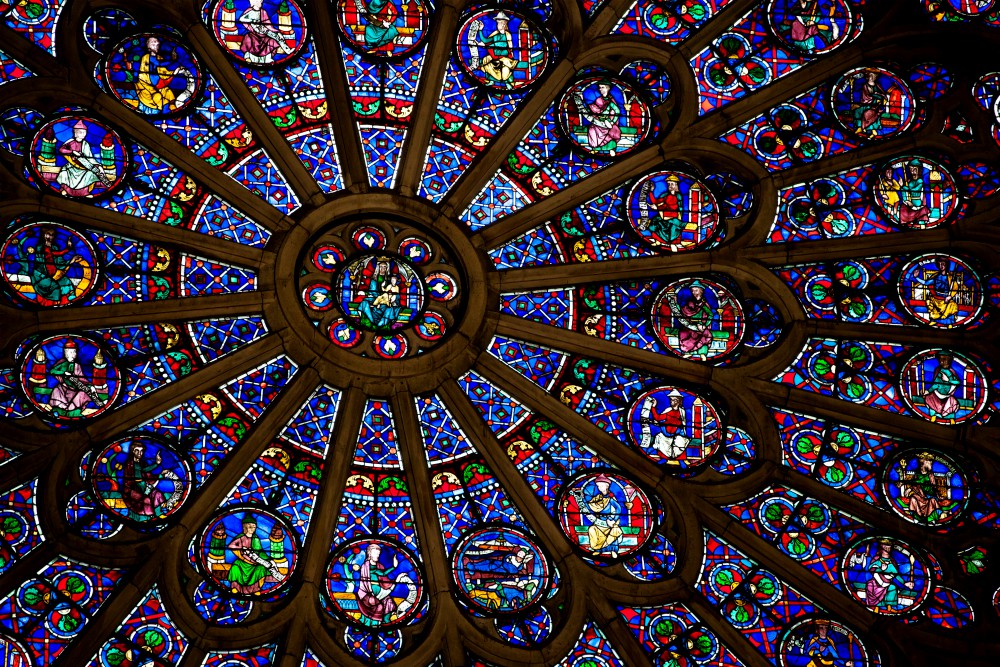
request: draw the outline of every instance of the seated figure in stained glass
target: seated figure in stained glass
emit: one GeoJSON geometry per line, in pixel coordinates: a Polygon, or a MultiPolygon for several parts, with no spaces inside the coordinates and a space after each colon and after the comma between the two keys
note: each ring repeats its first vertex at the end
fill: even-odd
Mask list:
{"type": "Polygon", "coordinates": [[[217,585],[238,596],[259,596],[273,593],[287,583],[297,556],[297,547],[288,528],[277,517],[263,511],[254,509],[238,509],[228,511],[214,520],[207,530],[203,539],[203,565],[217,585]]]}
{"type": "Polygon", "coordinates": [[[193,102],[202,76],[199,65],[187,48],[168,36],[157,34],[147,34],[129,38],[119,45],[109,57],[106,72],[106,77],[114,94],[125,104],[143,114],[154,115],[180,111],[193,102]]]}
{"type": "Polygon", "coordinates": [[[36,407],[53,417],[67,419],[95,416],[108,408],[117,392],[117,372],[107,361],[101,348],[87,339],[77,336],[58,336],[42,341],[26,358],[23,375],[27,397],[36,407]]]}
{"type": "Polygon", "coordinates": [[[98,272],[98,264],[94,248],[84,237],[67,227],[50,223],[36,223],[24,227],[12,234],[0,253],[3,264],[4,277],[17,294],[34,304],[46,307],[55,307],[67,305],[85,296],[93,286],[98,272]]]}
{"type": "Polygon", "coordinates": [[[619,125],[621,114],[621,108],[611,94],[613,83],[608,80],[603,80],[596,85],[599,93],[589,101],[585,101],[583,91],[576,92],[573,99],[582,118],[586,124],[587,144],[592,151],[608,152],[611,156],[615,154],[618,142],[622,135],[619,125]]]}

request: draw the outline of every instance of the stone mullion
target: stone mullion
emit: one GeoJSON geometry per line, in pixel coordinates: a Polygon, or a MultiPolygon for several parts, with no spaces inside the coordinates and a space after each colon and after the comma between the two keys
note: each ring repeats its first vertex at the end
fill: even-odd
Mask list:
{"type": "Polygon", "coordinates": [[[66,77],[67,71],[64,65],[47,51],[36,45],[25,36],[5,24],[0,23],[0,44],[3,44],[3,51],[38,76],[50,76],[62,79],[66,77]]]}
{"type": "Polygon", "coordinates": [[[404,471],[410,482],[410,494],[428,581],[427,589],[435,604],[440,604],[440,598],[447,597],[451,590],[447,551],[441,535],[441,527],[432,489],[432,478],[427,462],[413,395],[404,391],[395,395],[392,402],[404,471]]]}
{"type": "MultiPolygon", "coordinates": [[[[188,637],[199,637],[207,642],[228,641],[232,632],[231,628],[210,625],[197,613],[185,592],[187,583],[178,577],[185,577],[185,570],[191,566],[188,560],[188,546],[205,527],[212,516],[266,448],[272,445],[278,433],[298,411],[316,388],[319,379],[311,369],[304,369],[295,376],[251,428],[249,436],[236,447],[213,474],[206,485],[194,494],[186,508],[178,513],[175,524],[158,542],[166,553],[165,589],[170,597],[168,607],[176,624],[188,637]]],[[[282,626],[294,618],[297,608],[293,599],[292,604],[283,605],[277,602],[278,611],[269,616],[264,615],[242,625],[246,632],[245,641],[264,641],[281,636],[282,626]]]]}
{"type": "Polygon", "coordinates": [[[501,313],[497,329],[497,334],[537,343],[587,358],[594,358],[682,381],[703,384],[722,374],[727,374],[727,369],[721,369],[705,364],[665,355],[559,328],[526,320],[501,313]]]}
{"type": "Polygon", "coordinates": [[[195,22],[187,29],[186,37],[204,65],[212,74],[233,106],[251,129],[260,146],[271,159],[301,203],[320,204],[324,198],[317,183],[304,164],[296,155],[239,72],[235,69],[202,22],[195,22]]]}
{"type": "Polygon", "coordinates": [[[443,201],[441,207],[446,214],[458,216],[463,212],[478,194],[483,186],[488,183],[500,165],[505,163],[507,156],[526,134],[575,74],[576,66],[564,58],[545,76],[538,83],[535,93],[528,98],[494,137],[487,148],[478,156],[454,185],[443,201]]]}
{"type": "MultiPolygon", "coordinates": [[[[81,328],[118,326],[174,320],[189,321],[262,312],[265,295],[259,292],[174,298],[144,302],[126,302],[75,308],[58,309],[35,312],[37,333],[49,333],[81,328]]],[[[0,314],[6,309],[0,308],[0,314]]]]}
{"type": "Polygon", "coordinates": [[[599,594],[588,595],[588,605],[589,615],[603,632],[612,646],[627,665],[642,666],[652,666],[653,662],[635,635],[607,596],[599,594]]]}
{"type": "MultiPolygon", "coordinates": [[[[591,282],[596,278],[603,282],[624,281],[643,281],[655,276],[674,274],[683,278],[693,272],[719,270],[736,272],[737,264],[733,253],[723,250],[706,250],[681,253],[670,253],[656,256],[619,259],[596,263],[579,263],[537,266],[505,270],[498,273],[501,292],[522,291],[567,286],[591,282]]],[[[747,268],[740,266],[738,272],[747,273],[747,268]]],[[[767,276],[756,276],[759,281],[767,276]]]]}
{"type": "Polygon", "coordinates": [[[237,445],[212,475],[205,486],[194,494],[187,508],[178,513],[173,531],[187,533],[201,529],[236,484],[240,481],[264,450],[271,445],[283,427],[296,415],[318,384],[318,377],[312,369],[306,368],[299,371],[268,406],[265,412],[252,426],[248,437],[237,445]]]}
{"type": "Polygon", "coordinates": [[[602,282],[628,281],[642,283],[660,279],[675,280],[712,272],[720,272],[738,281],[750,293],[743,296],[763,298],[775,307],[782,320],[787,323],[801,320],[804,316],[800,304],[790,289],[776,274],[759,264],[742,258],[742,250],[738,248],[722,249],[611,260],[606,262],[538,266],[498,272],[501,293],[574,286],[595,282],[595,275],[602,282]]]}
{"type": "Polygon", "coordinates": [[[951,449],[962,446],[966,428],[954,429],[915,418],[857,404],[830,396],[804,390],[754,377],[746,377],[743,381],[745,390],[754,392],[766,405],[812,415],[836,422],[866,428],[874,426],[879,432],[951,449]]]}
{"type": "MultiPolygon", "coordinates": [[[[569,590],[562,629],[554,635],[559,638],[549,643],[547,660],[558,660],[575,640],[578,626],[586,618],[586,594],[581,582],[601,583],[605,588],[610,586],[606,576],[583,562],[573,550],[526,481],[506,457],[502,446],[470,400],[456,382],[448,381],[441,385],[440,393],[451,413],[478,453],[515,503],[527,524],[534,532],[550,560],[558,566],[561,576],[561,586],[569,590]]],[[[525,649],[514,649],[508,646],[510,664],[520,664],[525,661],[525,649]]],[[[483,632],[477,632],[478,637],[484,639],[483,632]]],[[[497,642],[493,637],[489,637],[490,642],[497,642]]]]}
{"type": "Polygon", "coordinates": [[[365,394],[355,386],[343,391],[324,464],[323,479],[314,507],[309,536],[307,540],[301,565],[303,590],[311,590],[311,594],[300,591],[294,604],[297,623],[308,623],[311,637],[319,646],[314,648],[325,651],[347,665],[346,653],[326,628],[327,614],[320,608],[318,598],[324,586],[326,563],[336,539],[338,520],[341,512],[343,492],[351,472],[366,400],[365,394]]]}
{"type": "MultiPolygon", "coordinates": [[[[304,554],[301,567],[303,581],[316,588],[317,595],[325,577],[324,567],[331,550],[331,538],[336,533],[342,495],[353,463],[365,402],[365,395],[357,388],[349,388],[342,393],[335,424],[332,431],[323,469],[323,483],[315,502],[309,535],[303,550],[304,554]]],[[[309,599],[309,610],[315,609],[315,600],[309,599]]]]}
{"type": "Polygon", "coordinates": [[[203,664],[208,654],[207,650],[193,644],[191,641],[197,641],[197,638],[188,638],[189,642],[187,649],[176,667],[202,667],[203,664]]]}
{"type": "MultiPolygon", "coordinates": [[[[954,144],[944,136],[933,132],[926,124],[923,128],[883,140],[864,144],[853,150],[850,150],[776,172],[772,176],[777,188],[781,189],[802,183],[808,183],[815,179],[872,164],[877,165],[896,157],[914,152],[923,153],[929,150],[936,150],[946,154],[952,153],[954,144]]],[[[932,118],[927,123],[937,120],[932,118]]]]}
{"type": "Polygon", "coordinates": [[[149,393],[127,405],[95,420],[85,430],[85,434],[91,438],[96,439],[133,427],[196,394],[214,390],[219,386],[239,376],[242,372],[271,360],[281,352],[282,344],[278,336],[269,334],[175,382],[149,393]]]}
{"type": "Polygon", "coordinates": [[[414,397],[410,392],[403,390],[393,395],[392,408],[395,419],[404,471],[409,482],[410,496],[426,577],[426,591],[430,599],[431,619],[436,619],[429,634],[420,641],[427,646],[439,646],[443,642],[454,643],[458,637],[451,637],[456,631],[475,632],[474,626],[465,619],[452,596],[450,569],[450,561],[443,538],[437,508],[433,496],[431,472],[427,462],[414,397]]]}
{"type": "MultiPolygon", "coordinates": [[[[157,244],[161,243],[179,247],[206,257],[225,260],[242,266],[255,267],[269,251],[237,243],[184,228],[174,227],[136,216],[132,216],[53,194],[42,194],[36,199],[8,199],[1,207],[5,215],[34,214],[38,216],[59,215],[72,222],[84,225],[91,228],[157,244]]],[[[30,191],[37,196],[41,193],[30,191]]]]}
{"type": "MultiPolygon", "coordinates": [[[[638,0],[609,0],[593,17],[583,36],[583,41],[587,42],[610,33],[617,25],[623,16],[638,0]]],[[[572,3],[573,9],[578,12],[582,20],[586,22],[586,16],[579,4],[572,3]]]]}
{"type": "Polygon", "coordinates": [[[284,229],[290,224],[289,220],[267,202],[252,193],[228,174],[212,166],[192,153],[179,142],[148,122],[139,114],[128,109],[110,95],[97,91],[92,97],[89,105],[92,110],[124,130],[140,144],[148,148],[203,186],[231,204],[256,222],[273,231],[284,229]]]}
{"type": "Polygon", "coordinates": [[[779,552],[773,544],[759,537],[730,515],[698,498],[693,498],[692,502],[705,527],[730,543],[756,562],[761,567],[777,575],[779,579],[801,592],[807,592],[806,597],[816,604],[844,619],[853,627],[861,631],[869,631],[875,623],[875,616],[856,603],[844,592],[838,589],[791,558],[779,552]]]}
{"type": "Polygon", "coordinates": [[[551,558],[565,569],[577,570],[578,566],[589,567],[582,563],[563,534],[522,475],[506,455],[503,447],[467,396],[455,382],[448,382],[440,387],[446,403],[462,429],[469,437],[476,451],[482,458],[515,505],[527,524],[540,539],[551,558]]]}
{"type": "Polygon", "coordinates": [[[718,609],[709,602],[699,590],[691,589],[687,598],[680,601],[714,634],[722,644],[736,655],[745,667],[775,667],[772,663],[753,645],[745,635],[723,619],[718,609]]]}
{"type": "MultiPolygon", "coordinates": [[[[38,447],[35,443],[17,442],[17,447],[29,447],[20,456],[0,467],[0,491],[7,492],[45,474],[52,461],[59,453],[53,449],[53,444],[45,444],[38,447]]],[[[0,440],[5,443],[10,442],[10,438],[0,436],[0,440]]],[[[35,502],[43,502],[40,498],[35,502]]]]}
{"type": "MultiPolygon", "coordinates": [[[[680,56],[689,61],[711,44],[734,25],[746,14],[750,12],[759,4],[759,0],[732,0],[700,29],[696,30],[679,45],[680,56]]],[[[691,103],[698,105],[696,96],[691,103]]]]}
{"type": "Polygon", "coordinates": [[[301,622],[290,622],[287,629],[280,646],[280,656],[276,662],[275,667],[301,667],[303,662],[305,652],[307,643],[307,623],[301,622]]]}
{"type": "Polygon", "coordinates": [[[682,497],[690,492],[691,486],[670,478],[666,472],[639,452],[629,447],[562,403],[556,398],[488,354],[482,354],[476,365],[476,370],[493,384],[521,402],[538,416],[549,419],[580,442],[585,443],[601,456],[614,465],[628,471],[647,487],[655,487],[667,497],[679,492],[682,497]]]}
{"type": "Polygon", "coordinates": [[[83,630],[56,660],[54,664],[67,666],[87,665],[92,657],[96,656],[103,645],[124,620],[151,590],[161,569],[161,558],[148,558],[143,560],[135,571],[126,575],[126,581],[118,585],[110,597],[89,620],[83,630]]]}
{"type": "Polygon", "coordinates": [[[419,190],[427,151],[435,125],[436,110],[452,48],[457,34],[462,0],[447,0],[435,11],[432,32],[429,38],[418,90],[413,108],[424,112],[413,114],[402,152],[397,179],[397,187],[402,193],[412,196],[419,190]]]}
{"type": "Polygon", "coordinates": [[[753,246],[743,249],[744,258],[772,267],[812,263],[841,261],[847,258],[883,256],[889,251],[895,255],[912,252],[939,251],[945,248],[952,249],[952,230],[949,226],[911,233],[879,234],[856,237],[809,240],[753,246]]]}
{"type": "Polygon", "coordinates": [[[987,357],[995,349],[993,339],[997,332],[996,322],[992,322],[981,329],[969,331],[961,329],[935,329],[927,327],[868,324],[857,324],[833,320],[809,319],[800,325],[809,337],[835,338],[839,340],[852,339],[864,341],[881,341],[916,346],[928,346],[955,347],[959,349],[972,349],[987,357]]]}
{"type": "Polygon", "coordinates": [[[17,591],[21,584],[34,577],[47,565],[56,558],[63,556],[67,557],[71,554],[65,553],[60,549],[61,545],[57,538],[48,537],[41,544],[24,556],[14,561],[7,571],[0,575],[0,601],[17,591]]]}
{"type": "MultiPolygon", "coordinates": [[[[593,174],[572,183],[548,197],[532,203],[478,232],[485,245],[490,248],[498,246],[546,221],[556,217],[564,211],[598,196],[642,172],[655,168],[665,159],[661,146],[653,144],[637,151],[593,174]]],[[[490,161],[489,165],[494,171],[499,163],[490,161]]]]}
{"type": "Polygon", "coordinates": [[[330,119],[335,138],[339,162],[344,181],[344,187],[353,191],[366,191],[369,186],[367,163],[353,111],[353,105],[341,50],[340,35],[334,16],[335,4],[327,2],[310,2],[305,8],[315,36],[323,35],[326,39],[313,39],[323,79],[330,119]]]}

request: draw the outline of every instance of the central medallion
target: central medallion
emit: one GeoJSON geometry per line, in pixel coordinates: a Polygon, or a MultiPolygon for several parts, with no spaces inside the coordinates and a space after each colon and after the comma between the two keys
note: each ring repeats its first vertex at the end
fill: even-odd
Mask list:
{"type": "Polygon", "coordinates": [[[299,291],[303,308],[311,321],[334,345],[359,355],[385,359],[402,359],[422,354],[439,345],[452,332],[464,307],[461,288],[462,272],[450,247],[429,231],[408,222],[367,219],[333,225],[316,236],[301,263],[299,275],[299,291]]]}
{"type": "Polygon", "coordinates": [[[350,325],[384,334],[412,326],[422,317],[426,300],[425,278],[419,275],[415,267],[400,256],[380,253],[363,254],[342,266],[333,280],[333,302],[350,325]]]}

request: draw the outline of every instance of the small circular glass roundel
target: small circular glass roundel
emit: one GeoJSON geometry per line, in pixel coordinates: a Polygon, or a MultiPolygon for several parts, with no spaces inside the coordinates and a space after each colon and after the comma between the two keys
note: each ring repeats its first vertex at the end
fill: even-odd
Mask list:
{"type": "Polygon", "coordinates": [[[834,114],[845,128],[861,138],[876,140],[889,138],[909,129],[917,117],[916,99],[909,87],[900,77],[889,71],[878,67],[865,67],[852,70],[843,75],[833,88],[832,103],[834,114]]]}
{"type": "Polygon", "coordinates": [[[901,269],[898,284],[898,288],[902,305],[919,322],[937,328],[956,328],[965,326],[975,321],[980,314],[984,301],[984,292],[981,280],[977,273],[967,261],[955,256],[941,253],[931,253],[915,257],[901,269]]]}
{"type": "Polygon", "coordinates": [[[463,599],[481,613],[492,615],[504,615],[529,609],[544,599],[549,585],[551,570],[548,560],[534,540],[521,530],[504,526],[487,526],[466,534],[455,548],[452,559],[453,574],[457,588],[463,599]]]}
{"type": "Polygon", "coordinates": [[[969,421],[976,417],[986,405],[989,393],[986,377],[977,363],[962,354],[947,349],[930,349],[918,353],[907,362],[900,373],[899,386],[903,400],[917,415],[931,422],[952,425],[969,421]]]}
{"type": "Polygon", "coordinates": [[[633,229],[643,241],[654,248],[679,252],[700,248],[716,239],[720,224],[719,208],[712,190],[696,178],[678,171],[658,171],[640,178],[631,188],[626,205],[626,215],[633,229]]]}
{"type": "Polygon", "coordinates": [[[730,290],[714,281],[702,278],[688,278],[667,285],[656,297],[652,311],[652,322],[656,335],[671,353],[684,358],[704,361],[730,354],[742,341],[745,324],[743,309],[739,301],[730,290]]]}
{"type": "Polygon", "coordinates": [[[385,58],[397,58],[411,53],[423,43],[428,27],[431,10],[423,0],[409,0],[405,2],[398,0],[340,0],[337,4],[337,18],[340,29],[354,48],[370,56],[385,58]]]}
{"type": "Polygon", "coordinates": [[[559,499],[558,512],[561,527],[566,536],[575,546],[594,558],[605,560],[615,560],[626,557],[642,548],[652,535],[655,528],[656,511],[646,494],[627,478],[612,472],[591,472],[578,478],[566,486],[559,499]]]}
{"type": "Polygon", "coordinates": [[[95,497],[104,509],[116,516],[138,523],[155,523],[165,520],[182,507],[191,490],[191,475],[189,463],[168,445],[148,436],[131,436],[114,442],[92,457],[88,476],[95,497]]]}
{"type": "Polygon", "coordinates": [[[348,320],[361,328],[378,332],[387,332],[411,326],[420,316],[425,306],[426,297],[425,284],[409,262],[398,256],[379,253],[362,255],[347,264],[334,279],[334,302],[348,320]]]}
{"type": "Polygon", "coordinates": [[[883,166],[875,185],[875,201],[889,220],[900,227],[918,229],[926,229],[944,224],[957,209],[959,205],[958,187],[949,171],[936,162],[922,157],[905,157],[894,160],[883,166]]]}
{"type": "Polygon", "coordinates": [[[201,540],[199,558],[203,570],[212,583],[234,597],[259,598],[273,594],[286,587],[297,563],[298,549],[296,538],[285,520],[270,511],[255,507],[238,507],[225,511],[214,518],[205,530],[201,540]]]}
{"type": "Polygon", "coordinates": [[[851,667],[868,667],[869,663],[867,648],[858,636],[849,628],[839,622],[823,618],[806,618],[791,625],[781,638],[778,653],[780,667],[812,667],[826,663],[826,657],[818,658],[818,656],[836,656],[837,660],[830,660],[834,664],[851,665],[851,667]]]}
{"type": "Polygon", "coordinates": [[[884,537],[867,537],[852,545],[843,555],[839,570],[842,582],[849,595],[873,613],[883,615],[898,615],[917,611],[927,599],[933,584],[934,575],[924,556],[908,544],[897,539],[884,537]]]}
{"type": "Polygon", "coordinates": [[[326,593],[332,606],[347,621],[361,626],[383,628],[403,624],[417,612],[423,595],[423,577],[414,557],[406,548],[396,542],[381,538],[362,538],[344,544],[331,558],[326,575],[326,593]]]}
{"type": "Polygon", "coordinates": [[[773,34],[786,45],[803,53],[815,56],[831,52],[844,44],[854,36],[855,24],[850,6],[847,0],[819,0],[802,2],[802,0],[771,0],[768,6],[768,14],[773,34]]]}

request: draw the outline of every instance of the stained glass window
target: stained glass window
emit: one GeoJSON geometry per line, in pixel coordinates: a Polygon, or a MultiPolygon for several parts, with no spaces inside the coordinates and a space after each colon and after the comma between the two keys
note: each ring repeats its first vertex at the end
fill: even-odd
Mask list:
{"type": "Polygon", "coordinates": [[[5,667],[327,667],[338,665],[641,667],[873,667],[994,664],[1000,627],[999,355],[1000,0],[193,0],[169,3],[74,0],[0,0],[0,662],[5,667]]]}

